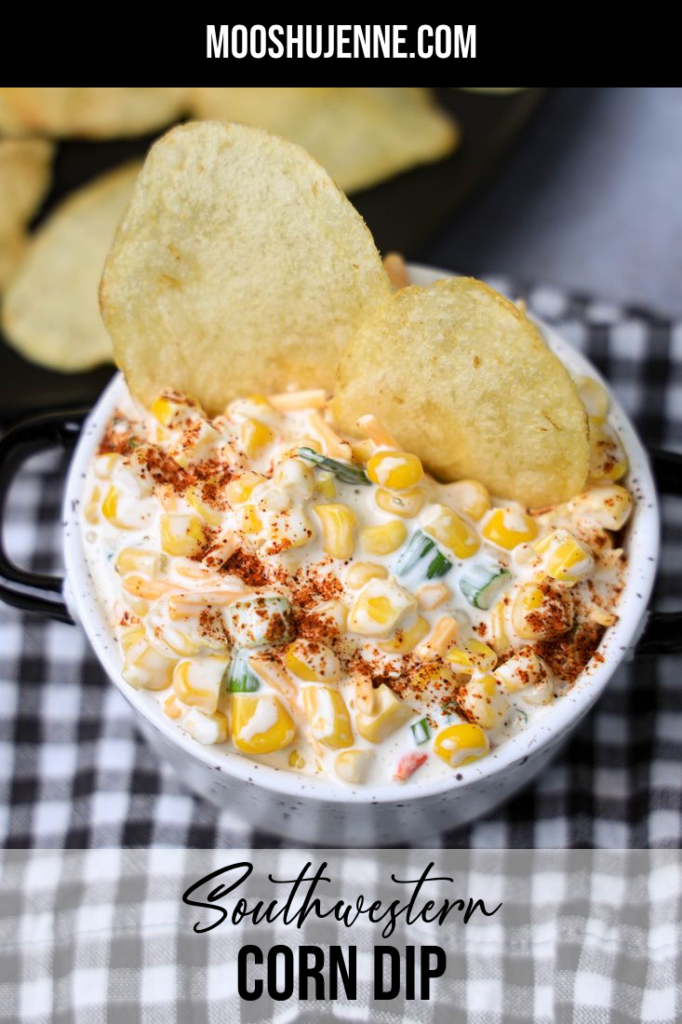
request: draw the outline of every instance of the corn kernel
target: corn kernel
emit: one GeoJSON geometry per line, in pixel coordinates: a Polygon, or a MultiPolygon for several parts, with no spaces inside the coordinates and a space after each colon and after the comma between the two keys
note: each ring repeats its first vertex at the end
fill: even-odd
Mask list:
{"type": "Polygon", "coordinates": [[[308,448],[322,455],[323,447],[319,439],[312,437],[301,437],[293,447],[290,452],[292,456],[297,455],[300,448],[308,448]]]}
{"type": "Polygon", "coordinates": [[[199,515],[204,521],[214,526],[220,526],[223,520],[223,512],[204,499],[201,485],[191,485],[185,492],[185,498],[190,505],[199,515]]]}
{"type": "Polygon", "coordinates": [[[350,631],[371,637],[387,637],[397,626],[402,617],[416,608],[416,600],[390,577],[388,580],[372,579],[363,587],[351,609],[348,618],[348,627],[350,631]]]}
{"type": "Polygon", "coordinates": [[[123,591],[122,595],[125,604],[133,613],[133,614],[142,619],[148,614],[150,606],[148,601],[137,598],[123,591]]]}
{"type": "Polygon", "coordinates": [[[202,521],[195,515],[177,515],[164,512],[160,517],[160,527],[161,547],[167,554],[188,557],[196,556],[205,546],[207,542],[207,538],[202,521]]]}
{"type": "Polygon", "coordinates": [[[226,627],[234,643],[240,647],[254,648],[264,645],[275,645],[288,643],[294,637],[293,612],[289,599],[283,595],[275,594],[252,593],[230,603],[223,613],[226,627]]]}
{"type": "Polygon", "coordinates": [[[411,718],[413,713],[410,707],[402,702],[386,684],[382,683],[375,691],[375,713],[371,715],[360,713],[356,715],[355,722],[357,730],[363,738],[373,743],[381,743],[411,718]]]}
{"type": "Polygon", "coordinates": [[[388,577],[388,572],[386,568],[380,565],[369,562],[355,562],[348,570],[346,577],[346,585],[352,589],[359,589],[367,582],[371,579],[376,578],[384,579],[388,577]]]}
{"type": "Polygon", "coordinates": [[[111,486],[108,490],[102,505],[102,512],[106,519],[118,528],[126,528],[124,524],[117,518],[117,514],[119,495],[117,488],[111,486]]]}
{"type": "Polygon", "coordinates": [[[144,507],[137,499],[122,493],[118,487],[111,485],[102,503],[102,514],[112,525],[119,529],[137,529],[144,525],[144,507]]]}
{"type": "Polygon", "coordinates": [[[417,456],[399,451],[381,450],[370,456],[366,469],[367,475],[372,482],[382,487],[392,490],[407,490],[413,488],[423,478],[423,470],[421,462],[417,456]]]}
{"type": "Polygon", "coordinates": [[[478,538],[470,526],[460,517],[445,505],[435,504],[429,508],[422,518],[421,523],[423,530],[460,559],[466,559],[472,556],[478,549],[480,545],[478,538]]]}
{"type": "Polygon", "coordinates": [[[311,497],[316,486],[315,475],[310,467],[298,458],[288,458],[277,464],[275,468],[272,479],[274,485],[289,492],[301,501],[311,497]]]}
{"type": "Polygon", "coordinates": [[[342,504],[326,504],[313,506],[313,510],[319,518],[322,530],[323,551],[332,557],[345,560],[352,557],[355,546],[354,534],[357,521],[355,514],[349,506],[342,504]]]}
{"type": "Polygon", "coordinates": [[[170,685],[175,662],[163,655],[151,647],[146,637],[127,650],[121,674],[125,680],[136,689],[162,690],[170,685]]]}
{"type": "Polygon", "coordinates": [[[338,681],[340,674],[340,664],[333,650],[324,644],[303,639],[297,639],[288,646],[285,655],[285,664],[288,670],[299,679],[308,682],[325,682],[332,683],[338,681]]]}
{"type": "Polygon", "coordinates": [[[115,568],[120,575],[125,575],[132,572],[139,573],[149,577],[159,576],[163,568],[165,559],[159,552],[133,547],[120,549],[115,561],[115,568]]]}
{"type": "Polygon", "coordinates": [[[283,749],[293,741],[296,731],[294,721],[279,699],[273,695],[257,696],[245,693],[235,693],[232,700],[232,729],[235,746],[244,753],[257,754],[266,754],[283,749]]]}
{"type": "Polygon", "coordinates": [[[415,488],[409,491],[395,492],[380,488],[375,493],[376,504],[381,510],[405,518],[411,518],[418,514],[423,506],[426,496],[423,488],[415,488]]]}
{"type": "Polygon", "coordinates": [[[487,673],[493,670],[497,662],[497,655],[488,645],[477,639],[473,638],[462,643],[459,647],[450,649],[446,655],[446,659],[456,673],[471,674],[475,672],[487,673]]]}
{"type": "Polygon", "coordinates": [[[197,403],[183,398],[171,391],[165,391],[155,400],[151,407],[152,414],[160,426],[169,429],[176,429],[203,415],[201,408],[197,403]]]}
{"type": "Polygon", "coordinates": [[[348,709],[339,691],[326,686],[310,685],[303,688],[302,699],[304,712],[309,723],[312,737],[320,743],[332,749],[338,749],[352,746],[353,736],[348,709]]]}
{"type": "Polygon", "coordinates": [[[475,480],[465,479],[446,485],[443,489],[446,501],[459,513],[474,521],[479,521],[491,507],[490,496],[484,485],[475,480]]]}
{"type": "Polygon", "coordinates": [[[180,703],[174,693],[167,697],[163,704],[163,710],[167,717],[176,720],[182,717],[183,711],[182,705],[180,703]]]}
{"type": "Polygon", "coordinates": [[[520,544],[532,541],[537,535],[537,525],[532,517],[515,507],[495,509],[488,517],[482,529],[483,536],[492,543],[507,550],[511,550],[520,544]]]}
{"type": "Polygon", "coordinates": [[[451,691],[456,681],[449,668],[441,659],[427,661],[417,667],[410,675],[410,684],[414,691],[422,693],[436,699],[445,692],[451,691]]]}
{"type": "Polygon", "coordinates": [[[327,472],[323,472],[319,474],[316,484],[316,489],[319,494],[328,499],[333,499],[336,495],[336,487],[333,474],[327,472]]]}
{"type": "Polygon", "coordinates": [[[570,594],[566,591],[562,592],[547,582],[539,583],[526,583],[519,587],[512,606],[512,625],[519,638],[530,640],[546,640],[565,633],[573,624],[573,604],[570,594]]]}
{"type": "Polygon", "coordinates": [[[435,754],[453,768],[462,766],[473,762],[487,755],[490,748],[488,737],[481,727],[472,723],[462,723],[448,726],[439,732],[434,740],[433,749],[435,754]]]}
{"type": "Polygon", "coordinates": [[[627,490],[623,486],[615,484],[592,487],[581,493],[569,503],[569,510],[579,519],[583,519],[590,523],[606,529],[616,531],[622,529],[631,514],[633,505],[632,500],[627,490]]]}
{"type": "Polygon", "coordinates": [[[337,599],[332,599],[315,606],[314,611],[316,618],[324,621],[325,628],[330,629],[336,629],[339,634],[343,633],[347,630],[348,610],[341,600],[337,599]]]}
{"type": "Polygon", "coordinates": [[[445,601],[451,596],[447,585],[442,583],[424,584],[417,589],[416,596],[420,608],[427,610],[433,610],[445,601]]]}
{"type": "Polygon", "coordinates": [[[573,585],[585,576],[592,570],[594,562],[589,550],[580,544],[568,531],[560,529],[554,531],[535,545],[536,551],[544,556],[544,567],[547,574],[554,579],[568,585],[573,585]]]}
{"type": "Polygon", "coordinates": [[[253,492],[258,485],[264,482],[266,478],[259,474],[254,472],[249,471],[244,473],[240,476],[231,480],[225,487],[225,492],[229,503],[232,507],[248,503],[253,492]]]}
{"type": "Polygon", "coordinates": [[[146,643],[146,631],[144,626],[140,624],[129,626],[122,629],[119,639],[120,645],[125,657],[128,657],[129,653],[139,644],[146,643]]]}
{"type": "Polygon", "coordinates": [[[506,693],[514,694],[551,678],[551,673],[547,665],[535,652],[532,647],[527,646],[517,650],[501,665],[494,671],[494,675],[506,693]]]}
{"type": "Polygon", "coordinates": [[[589,473],[590,479],[596,481],[609,481],[614,482],[620,479],[626,474],[628,467],[628,462],[618,435],[610,426],[590,421],[590,445],[591,453],[589,473]]]}
{"type": "Polygon", "coordinates": [[[282,551],[303,547],[311,540],[314,532],[312,524],[301,507],[297,506],[289,511],[285,517],[277,514],[268,516],[266,526],[266,535],[268,542],[262,550],[265,555],[276,554],[282,551]]]}
{"type": "Polygon", "coordinates": [[[408,628],[397,629],[393,639],[378,644],[378,647],[384,652],[390,654],[403,654],[410,653],[430,631],[429,623],[423,617],[418,616],[414,623],[408,628]]]}
{"type": "Polygon", "coordinates": [[[148,634],[150,642],[158,651],[166,656],[192,658],[199,653],[199,645],[185,632],[180,627],[165,622],[162,628],[152,629],[148,634]]]}
{"type": "Polygon", "coordinates": [[[521,700],[526,703],[533,706],[546,705],[553,703],[554,695],[550,676],[539,680],[531,686],[521,691],[520,696],[521,700]]]}
{"type": "Polygon", "coordinates": [[[363,546],[370,554],[381,555],[387,555],[401,547],[407,536],[407,530],[404,523],[399,519],[395,519],[383,524],[363,529],[361,535],[363,546]]]}
{"type": "Polygon", "coordinates": [[[289,767],[293,769],[300,770],[304,769],[306,763],[304,758],[300,755],[299,751],[295,749],[290,754],[288,760],[289,767]]]}
{"type": "Polygon", "coordinates": [[[506,606],[503,600],[499,600],[493,607],[490,612],[490,645],[499,657],[511,647],[506,625],[506,606]]]}
{"type": "Polygon", "coordinates": [[[262,529],[262,522],[254,506],[250,504],[246,504],[241,506],[235,510],[235,526],[238,531],[245,534],[254,534],[259,533],[262,529]]]}
{"type": "Polygon", "coordinates": [[[590,619],[607,628],[613,626],[618,620],[618,615],[596,605],[592,605],[589,610],[589,615],[590,619]]]}
{"type": "Polygon", "coordinates": [[[208,714],[195,707],[189,709],[183,713],[180,723],[181,727],[194,739],[203,745],[212,745],[226,742],[228,737],[228,719],[222,712],[216,712],[212,714],[208,714]]]}
{"type": "Polygon", "coordinates": [[[241,448],[250,458],[254,457],[273,440],[274,436],[272,430],[265,424],[252,419],[246,419],[239,425],[239,435],[241,448]]]}
{"type": "Polygon", "coordinates": [[[467,716],[484,729],[492,729],[501,724],[509,709],[509,701],[502,691],[493,675],[488,674],[483,676],[472,678],[463,690],[458,691],[458,703],[467,716]]]}
{"type": "Polygon", "coordinates": [[[188,469],[193,463],[209,457],[211,447],[220,441],[221,436],[216,429],[203,419],[197,419],[184,430],[178,441],[171,450],[170,454],[174,461],[183,469],[188,469]]]}
{"type": "Polygon", "coordinates": [[[94,462],[94,472],[96,477],[103,480],[107,480],[111,478],[116,467],[124,462],[122,456],[117,453],[106,453],[97,456],[94,462]]]}
{"type": "Polygon", "coordinates": [[[609,397],[603,386],[593,378],[583,376],[576,379],[575,383],[580,397],[591,420],[601,424],[606,418],[609,407],[609,397]]]}
{"type": "Polygon", "coordinates": [[[250,419],[254,420],[269,427],[274,431],[278,430],[282,421],[279,411],[263,395],[254,395],[234,400],[228,406],[226,412],[230,418],[239,420],[250,419]]]}
{"type": "Polygon", "coordinates": [[[213,714],[217,709],[222,682],[229,664],[229,657],[214,655],[207,655],[189,660],[181,660],[175,667],[173,675],[173,688],[178,699],[187,705],[199,708],[209,714],[213,714]]]}
{"type": "Polygon", "coordinates": [[[354,750],[345,750],[338,754],[335,760],[335,772],[344,781],[353,784],[361,784],[365,782],[368,774],[372,759],[372,755],[369,751],[353,749],[354,750]]]}
{"type": "Polygon", "coordinates": [[[270,486],[265,492],[258,502],[256,506],[258,513],[263,514],[274,513],[276,516],[291,509],[293,504],[292,496],[282,488],[270,486]]]}
{"type": "Polygon", "coordinates": [[[84,512],[84,517],[87,523],[91,525],[97,525],[100,520],[99,493],[98,489],[96,487],[93,493],[92,500],[85,505],[84,512]]]}

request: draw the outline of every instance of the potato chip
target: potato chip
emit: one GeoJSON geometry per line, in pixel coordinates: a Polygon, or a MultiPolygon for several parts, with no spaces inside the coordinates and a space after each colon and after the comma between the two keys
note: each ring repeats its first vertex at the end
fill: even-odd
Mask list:
{"type": "Polygon", "coordinates": [[[62,137],[104,138],[142,134],[163,126],[177,118],[185,106],[186,89],[172,87],[144,88],[92,87],[86,88],[42,87],[21,88],[4,86],[0,91],[0,127],[5,119],[10,125],[18,123],[31,131],[62,137]]]}
{"type": "Polygon", "coordinates": [[[364,188],[413,166],[440,159],[455,149],[459,141],[459,130],[451,118],[435,104],[429,90],[420,88],[259,88],[206,87],[192,89],[190,98],[197,117],[240,122],[257,126],[284,136],[301,145],[320,161],[341,188],[348,192],[364,188]]]}
{"type": "Polygon", "coordinates": [[[25,241],[25,228],[37,209],[47,189],[50,179],[50,168],[53,152],[53,145],[45,140],[29,139],[0,139],[0,291],[14,272],[20,261],[25,241]]]}
{"type": "Polygon", "coordinates": [[[423,288],[412,286],[399,291],[362,324],[341,361],[333,405],[336,421],[344,430],[356,432],[358,418],[372,410],[406,450],[416,453],[437,477],[446,481],[471,477],[484,483],[494,495],[515,499],[531,509],[567,500],[580,490],[586,479],[589,456],[587,415],[567,370],[545,344],[538,328],[512,303],[485,284],[470,278],[453,278],[423,288]]]}
{"type": "Polygon", "coordinates": [[[223,411],[228,401],[239,395],[280,391],[289,385],[302,388],[331,386],[338,356],[369,311],[390,294],[390,285],[370,233],[361,218],[320,165],[298,146],[254,128],[207,121],[176,127],[151,148],[107,261],[100,291],[102,313],[113,340],[115,354],[133,394],[148,406],[163,387],[174,388],[199,400],[211,415],[223,411]]]}
{"type": "Polygon", "coordinates": [[[105,174],[66,198],[40,227],[30,241],[19,271],[8,289],[3,306],[3,327],[10,343],[29,359],[58,370],[71,371],[86,369],[113,358],[110,338],[102,321],[98,303],[98,286],[105,260],[116,229],[131,195],[140,164],[134,163],[105,174]]]}
{"type": "Polygon", "coordinates": [[[26,247],[26,237],[24,233],[17,233],[9,236],[0,237],[0,294],[4,290],[11,278],[16,274],[26,247]]]}
{"type": "Polygon", "coordinates": [[[27,132],[21,121],[9,102],[5,99],[0,88],[0,135],[21,135],[27,132]]]}

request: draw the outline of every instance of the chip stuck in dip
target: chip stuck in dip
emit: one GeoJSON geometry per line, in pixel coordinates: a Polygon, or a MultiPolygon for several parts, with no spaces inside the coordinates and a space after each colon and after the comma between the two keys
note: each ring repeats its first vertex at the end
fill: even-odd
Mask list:
{"type": "Polygon", "coordinates": [[[597,654],[604,632],[614,621],[628,563],[620,541],[634,502],[623,481],[628,466],[609,414],[607,395],[596,380],[573,380],[526,315],[488,287],[465,277],[392,293],[381,260],[362,221],[315,162],[291,144],[241,126],[211,124],[174,129],[151,150],[107,262],[101,290],[103,313],[131,392],[110,422],[88,475],[82,517],[87,559],[120,649],[122,678],[160,705],[167,718],[198,743],[304,774],[323,774],[351,787],[449,776],[480,760],[564,695],[597,654]]]}
{"type": "Polygon", "coordinates": [[[510,301],[480,281],[464,277],[438,282],[428,287],[402,289],[363,323],[341,361],[335,388],[334,412],[338,422],[351,432],[369,403],[390,429],[400,431],[406,442],[443,479],[477,476],[490,488],[535,508],[568,499],[582,487],[587,475],[589,452],[587,415],[567,370],[546,345],[536,325],[510,301]]]}

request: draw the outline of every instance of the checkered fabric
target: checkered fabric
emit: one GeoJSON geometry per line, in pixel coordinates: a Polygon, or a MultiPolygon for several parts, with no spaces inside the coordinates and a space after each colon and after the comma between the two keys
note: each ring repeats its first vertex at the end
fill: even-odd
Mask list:
{"type": "MultiPolygon", "coordinates": [[[[0,841],[9,848],[50,847],[54,848],[183,846],[204,847],[267,846],[279,842],[271,836],[253,833],[232,816],[188,794],[172,770],[160,764],[137,733],[131,709],[104,676],[79,629],[2,609],[0,617],[0,841]]],[[[638,848],[682,845],[682,711],[681,660],[669,657],[635,660],[617,673],[603,698],[551,770],[531,788],[489,818],[442,836],[419,837],[421,846],[638,848]]],[[[608,378],[648,444],[682,450],[682,326],[648,312],[566,295],[549,287],[524,288],[498,279],[490,282],[512,295],[526,295],[530,309],[556,326],[566,338],[588,354],[608,378]]],[[[34,570],[59,569],[59,507],[64,465],[44,456],[27,465],[16,485],[7,526],[7,545],[16,558],[34,570]]],[[[672,610],[682,599],[682,503],[667,499],[664,503],[664,546],[656,606],[672,610]]]]}
{"type": "MultiPolygon", "coordinates": [[[[332,919],[307,918],[300,929],[277,918],[271,923],[233,922],[231,913],[242,896],[249,907],[286,898],[287,892],[269,879],[295,879],[311,853],[286,850],[258,851],[249,880],[219,902],[229,917],[210,932],[194,933],[217,919],[216,909],[183,905],[180,895],[208,874],[249,857],[249,851],[33,851],[0,852],[0,1021],[24,1024],[317,1024],[330,1021],[387,1024],[676,1024],[682,1017],[682,858],[679,851],[352,851],[328,851],[312,856],[313,870],[323,862],[332,886],[319,894],[323,912],[340,898],[354,906],[359,895],[386,908],[397,897],[404,906],[412,889],[399,893],[390,878],[417,879],[432,860],[434,881],[416,907],[431,899],[439,909],[444,898],[484,899],[488,912],[503,904],[494,916],[473,915],[466,926],[457,912],[443,921],[398,918],[393,934],[382,936],[383,922],[372,925],[365,915],[346,929],[332,919]],[[276,946],[278,1001],[266,986],[253,1002],[238,996],[238,956],[244,946],[257,946],[269,963],[276,946]],[[389,999],[376,999],[375,947],[393,947],[402,962],[400,989],[389,999]],[[323,953],[324,991],[311,988],[300,998],[298,947],[317,946],[323,953]],[[329,945],[339,949],[348,964],[355,948],[355,993],[339,983],[332,999],[329,945]],[[420,989],[420,967],[426,946],[445,953],[442,976],[432,980],[428,994],[420,989]],[[405,947],[415,951],[415,993],[406,991],[410,969],[405,947]],[[294,985],[286,993],[282,970],[286,955],[292,959],[294,985]]],[[[250,955],[245,979],[249,990],[267,974],[250,955]]],[[[205,901],[214,879],[193,897],[205,901]]],[[[236,884],[242,871],[220,878],[236,884]]]]}

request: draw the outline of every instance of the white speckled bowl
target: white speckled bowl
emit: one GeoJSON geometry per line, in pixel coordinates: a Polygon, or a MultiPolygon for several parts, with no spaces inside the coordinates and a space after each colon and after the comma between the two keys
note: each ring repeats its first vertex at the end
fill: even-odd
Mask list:
{"type": "MultiPolygon", "coordinates": [[[[83,627],[105,671],[135,711],[137,721],[158,753],[176,767],[183,781],[197,793],[267,831],[279,834],[303,845],[313,843],[329,846],[391,846],[424,838],[484,815],[498,804],[510,798],[542,772],[602,692],[621,661],[633,650],[642,630],[656,571],[659,547],[658,500],[647,455],[625,413],[612,396],[612,418],[626,450],[630,464],[629,483],[636,505],[627,536],[630,569],[619,607],[619,621],[607,631],[600,649],[603,660],[593,661],[568,694],[483,760],[463,767],[442,779],[420,783],[418,775],[403,787],[397,784],[352,788],[323,777],[308,777],[251,761],[238,753],[200,745],[185,735],[149,695],[132,689],[121,677],[121,658],[86,563],[80,516],[85,475],[108,420],[126,390],[119,374],[103,393],[81,431],[68,476],[64,505],[65,598],[69,613],[83,627]]],[[[0,545],[0,598],[12,604],[69,619],[45,598],[26,598],[16,583],[26,586],[26,575],[9,561],[0,545]]],[[[592,365],[546,325],[541,325],[549,345],[574,374],[599,375],[592,365]]],[[[0,444],[0,510],[10,477],[19,460],[9,435],[0,444]]],[[[421,285],[449,275],[445,271],[412,266],[412,278],[421,285]]],[[[31,585],[46,592],[59,593],[59,581],[34,577],[31,585]]],[[[20,438],[24,449],[30,448],[33,424],[25,424],[20,438]]],[[[54,437],[42,426],[42,441],[64,440],[65,430],[54,437]]]]}
{"type": "MultiPolygon", "coordinates": [[[[182,733],[147,694],[133,690],[120,677],[120,657],[86,564],[79,514],[84,474],[99,443],[105,425],[125,389],[124,381],[118,375],[101,397],[84,428],[72,462],[66,488],[64,549],[67,573],[66,595],[69,608],[84,628],[104,669],[136,711],[140,725],[159,753],[174,765],[187,785],[201,795],[243,816],[255,825],[299,842],[341,846],[393,845],[434,834],[483,815],[538,776],[602,692],[617,667],[640,635],[655,574],[659,543],[658,504],[647,456],[625,413],[612,398],[612,419],[620,434],[630,462],[629,483],[637,502],[628,535],[630,569],[620,605],[618,623],[607,631],[600,652],[605,660],[591,664],[568,694],[520,734],[507,741],[484,760],[461,768],[445,779],[420,784],[418,775],[405,786],[393,784],[370,788],[349,788],[322,777],[307,777],[259,764],[238,754],[202,746],[182,733]]],[[[600,378],[593,366],[547,326],[543,327],[547,342],[572,372],[600,378]]],[[[412,267],[413,278],[421,285],[448,275],[433,269],[412,267]]]]}

